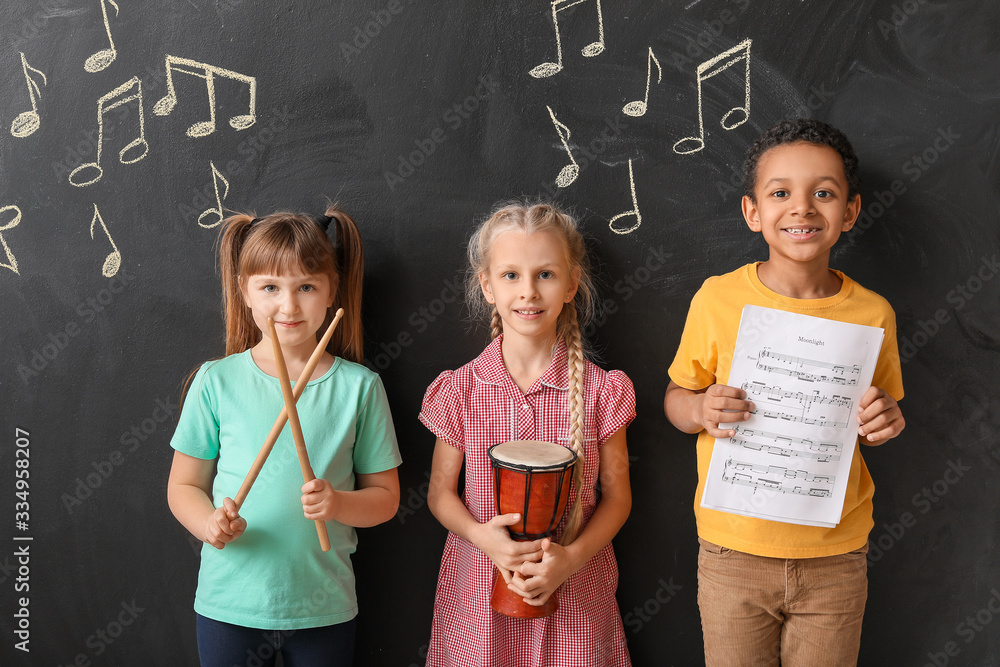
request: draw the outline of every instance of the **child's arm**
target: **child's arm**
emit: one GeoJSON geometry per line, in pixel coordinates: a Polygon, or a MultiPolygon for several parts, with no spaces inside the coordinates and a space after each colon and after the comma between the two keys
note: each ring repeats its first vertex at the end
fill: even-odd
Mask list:
{"type": "Polygon", "coordinates": [[[750,418],[750,411],[754,409],[753,403],[746,400],[746,392],[739,388],[718,384],[714,384],[701,391],[692,391],[679,386],[670,380],[664,399],[664,410],[668,419],[676,428],[686,433],[697,433],[705,429],[710,436],[717,438],[729,438],[735,435],[734,431],[720,429],[718,424],[744,421],[750,418]]]}
{"type": "Polygon", "coordinates": [[[509,584],[512,572],[526,561],[535,561],[541,558],[541,540],[521,542],[511,539],[506,527],[515,524],[520,518],[519,514],[498,515],[485,523],[479,523],[470,513],[458,494],[458,482],[464,459],[464,453],[439,438],[434,450],[430,483],[428,493],[428,506],[434,515],[445,528],[476,546],[491,559],[509,584]]]}
{"type": "Polygon", "coordinates": [[[586,564],[594,555],[608,544],[620,529],[629,515],[632,501],[629,474],[629,463],[624,426],[602,444],[600,450],[600,469],[601,499],[590,520],[575,541],[565,547],[546,539],[542,541],[543,556],[540,562],[528,562],[521,566],[509,586],[510,590],[524,597],[527,605],[542,606],[562,583],[586,564]]]}
{"type": "Polygon", "coordinates": [[[394,516],[398,508],[400,494],[397,470],[394,468],[376,473],[356,475],[356,491],[338,491],[325,479],[315,479],[302,486],[302,501],[304,514],[307,519],[327,521],[335,520],[343,524],[354,527],[371,527],[387,521],[394,516]]]}
{"type": "Polygon", "coordinates": [[[870,386],[859,403],[858,432],[862,443],[872,446],[880,445],[897,436],[905,428],[905,421],[896,400],[884,390],[878,387],[870,386]]]}
{"type": "Polygon", "coordinates": [[[246,521],[240,517],[234,501],[228,497],[224,499],[222,507],[215,508],[210,495],[215,461],[200,459],[175,451],[168,481],[168,504],[173,514],[193,536],[219,549],[241,536],[246,527],[246,521]]]}

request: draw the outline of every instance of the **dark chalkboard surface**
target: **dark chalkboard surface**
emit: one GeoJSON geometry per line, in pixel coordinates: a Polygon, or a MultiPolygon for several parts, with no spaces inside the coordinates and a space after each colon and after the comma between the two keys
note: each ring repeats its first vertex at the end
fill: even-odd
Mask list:
{"type": "Polygon", "coordinates": [[[703,660],[696,597],[695,438],[675,431],[662,415],[662,396],[690,297],[704,279],[765,256],[764,242],[746,229],[739,212],[742,155],[759,132],[783,117],[807,115],[844,128],[863,163],[862,219],[834,252],[833,265],[888,298],[897,311],[909,426],[899,440],[864,453],[878,487],[870,561],[870,593],[860,657],[863,665],[993,665],[1000,662],[1000,484],[1000,412],[996,395],[1000,345],[1000,228],[1000,7],[994,2],[941,0],[581,2],[491,2],[317,2],[41,0],[0,6],[0,333],[3,349],[0,463],[0,662],[6,665],[183,665],[197,663],[192,608],[198,549],[165,507],[165,488],[181,381],[196,364],[224,352],[214,249],[220,209],[321,211],[329,196],[357,217],[365,239],[367,360],[386,381],[404,459],[400,513],[386,525],[363,531],[356,559],[361,603],[357,665],[422,665],[444,532],[425,507],[433,437],[414,419],[424,390],[437,373],[470,360],[487,343],[485,328],[469,329],[461,299],[464,243],[474,222],[512,195],[554,198],[580,215],[597,261],[607,313],[589,332],[607,367],[624,369],[636,384],[640,415],[629,430],[635,510],[615,542],[621,577],[618,597],[635,665],[697,665],[703,660]]]}

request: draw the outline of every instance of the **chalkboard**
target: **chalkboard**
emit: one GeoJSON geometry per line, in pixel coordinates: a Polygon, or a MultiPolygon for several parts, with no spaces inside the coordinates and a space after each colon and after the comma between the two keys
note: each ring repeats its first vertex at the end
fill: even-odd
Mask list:
{"type": "Polygon", "coordinates": [[[662,414],[662,397],[690,298],[705,278],[765,257],[766,246],[745,227],[739,212],[743,155],[757,134],[783,117],[816,116],[845,130],[862,163],[862,216],[834,252],[832,265],[888,298],[897,312],[908,428],[898,440],[864,453],[877,487],[870,557],[870,591],[860,657],[861,665],[993,665],[1000,662],[1000,413],[998,407],[1000,189],[1000,7],[995,2],[918,0],[760,0],[441,2],[316,2],[41,0],[0,5],[0,272],[3,363],[0,463],[0,662],[6,665],[196,665],[193,602],[199,549],[166,509],[165,489],[182,380],[198,363],[224,353],[214,246],[222,210],[321,212],[330,197],[357,218],[366,243],[365,320],[367,362],[385,381],[403,454],[401,511],[388,524],[362,531],[355,560],[361,607],[356,665],[422,665],[444,532],[425,506],[433,437],[415,420],[423,391],[436,374],[472,359],[487,344],[487,329],[469,324],[461,295],[464,245],[473,225],[501,201],[518,196],[552,198],[580,216],[602,285],[605,314],[587,331],[605,367],[624,369],[636,385],[639,416],[628,430],[634,497],[633,514],[614,542],[622,577],[617,596],[635,665],[698,665],[704,658],[697,606],[694,437],[676,432],[662,414]]]}

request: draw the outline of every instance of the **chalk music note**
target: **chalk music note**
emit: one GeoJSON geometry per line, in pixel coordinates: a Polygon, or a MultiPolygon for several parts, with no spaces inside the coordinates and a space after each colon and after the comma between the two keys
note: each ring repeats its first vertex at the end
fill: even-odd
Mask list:
{"type": "Polygon", "coordinates": [[[229,184],[222,174],[218,171],[213,162],[210,162],[217,204],[217,207],[210,208],[201,213],[198,219],[198,225],[206,229],[215,227],[222,223],[223,217],[222,201],[228,194],[229,184]],[[215,214],[219,217],[217,221],[211,224],[203,224],[202,219],[211,214],[215,214]],[[220,198],[219,189],[219,183],[220,179],[225,186],[225,190],[220,198]]]}
{"type": "MultiPolygon", "coordinates": [[[[3,235],[4,234],[0,234],[0,244],[3,248],[9,263],[0,263],[0,267],[7,268],[19,275],[18,264],[3,235]]],[[[0,208],[0,216],[11,210],[15,211],[15,216],[10,222],[0,227],[0,232],[6,231],[15,227],[20,223],[22,214],[19,208],[15,205],[8,205],[0,208]]]]}
{"type": "Polygon", "coordinates": [[[109,48],[98,51],[88,57],[84,64],[84,68],[87,72],[92,73],[100,72],[106,68],[116,59],[117,53],[112,38],[106,4],[109,3],[115,8],[115,15],[117,18],[119,11],[119,6],[112,0],[100,0],[101,7],[104,25],[108,39],[109,44],[109,48]]]}
{"type": "MultiPolygon", "coordinates": [[[[558,13],[564,10],[587,1],[588,0],[553,0],[551,5],[557,51],[557,62],[546,62],[538,65],[529,72],[532,77],[541,78],[552,76],[563,69],[562,58],[561,37],[559,29],[558,13]]],[[[598,40],[587,45],[581,50],[581,54],[586,57],[593,57],[602,53],[605,49],[603,21],[601,5],[601,0],[595,0],[597,13],[598,33],[598,40]]]]}
{"type": "Polygon", "coordinates": [[[615,233],[621,235],[627,234],[638,228],[642,222],[641,214],[638,205],[634,180],[632,160],[630,158],[628,162],[630,187],[633,205],[633,209],[624,212],[617,215],[610,219],[609,224],[609,228],[615,233]],[[619,228],[614,225],[615,221],[625,217],[635,215],[635,224],[627,228],[619,228]]]}
{"type": "Polygon", "coordinates": [[[564,124],[557,120],[553,110],[547,106],[548,111],[565,150],[571,162],[563,167],[557,177],[556,181],[557,187],[566,187],[574,182],[579,174],[579,166],[573,156],[568,143],[571,133],[568,127],[564,124]]]}
{"type": "Polygon", "coordinates": [[[731,108],[722,118],[720,124],[726,130],[733,130],[748,120],[750,111],[750,55],[751,39],[746,39],[738,45],[699,65],[697,69],[697,98],[699,135],[682,138],[673,145],[674,152],[680,154],[688,154],[700,151],[705,147],[702,95],[702,82],[741,62],[745,64],[745,90],[744,105],[731,108]]]}
{"type": "Polygon", "coordinates": [[[24,138],[34,133],[40,127],[40,117],[38,113],[38,98],[41,94],[39,84],[29,75],[29,70],[41,76],[44,85],[47,85],[47,79],[44,73],[28,65],[24,53],[20,52],[22,66],[27,84],[32,110],[20,113],[11,124],[11,134],[17,138],[24,138]]]}
{"type": "Polygon", "coordinates": [[[106,113],[133,101],[138,103],[139,136],[119,151],[119,158],[122,164],[131,164],[143,159],[147,155],[149,148],[144,132],[144,117],[141,81],[137,76],[133,78],[99,99],[97,115],[98,121],[98,136],[96,161],[80,165],[69,174],[69,182],[78,187],[84,187],[92,184],[101,179],[103,172],[101,165],[104,127],[104,117],[106,113]],[[91,171],[96,172],[94,176],[88,180],[82,180],[81,173],[85,174],[91,171]],[[133,157],[126,157],[130,154],[138,153],[133,157]]]}
{"type": "Polygon", "coordinates": [[[166,55],[166,74],[168,94],[154,105],[153,112],[162,116],[170,114],[178,102],[173,77],[174,71],[205,79],[210,109],[210,120],[193,124],[187,131],[187,135],[192,138],[207,136],[215,131],[216,121],[215,76],[241,81],[249,86],[249,113],[230,117],[229,125],[237,131],[245,130],[256,123],[255,107],[256,103],[256,78],[193,60],[166,55]]]}
{"type": "Polygon", "coordinates": [[[113,277],[119,270],[121,263],[121,255],[104,222],[99,212],[97,205],[95,203],[94,208],[94,216],[91,221],[90,230],[91,239],[94,239],[95,223],[100,222],[101,227],[109,240],[113,249],[111,253],[106,257],[102,267],[102,274],[106,277],[113,277]]]}
{"type": "Polygon", "coordinates": [[[651,69],[653,64],[656,64],[658,71],[658,78],[657,83],[660,84],[662,77],[662,69],[650,46],[648,53],[647,66],[647,80],[644,99],[630,102],[623,107],[623,113],[630,116],[637,117],[643,116],[646,112],[648,108],[648,103],[651,81],[651,69]]]}

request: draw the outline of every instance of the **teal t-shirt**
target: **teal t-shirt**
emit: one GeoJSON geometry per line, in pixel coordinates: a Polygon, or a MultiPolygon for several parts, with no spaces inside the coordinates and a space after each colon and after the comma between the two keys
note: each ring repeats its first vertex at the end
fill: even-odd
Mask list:
{"type": "MultiPolygon", "coordinates": [[[[326,522],[332,548],[327,554],[320,550],[315,522],[304,518],[301,503],[302,475],[290,429],[286,424],[239,512],[248,524],[244,534],[221,550],[204,544],[194,609],[205,617],[245,627],[280,630],[319,627],[349,621],[358,613],[351,556],[358,541],[354,528],[334,521],[326,522]]],[[[202,365],[191,384],[170,446],[180,452],[201,459],[218,459],[212,494],[217,507],[224,497],[235,497],[284,403],[278,379],[261,372],[248,351],[202,365]]],[[[379,376],[365,367],[337,357],[329,372],[310,382],[296,404],[309,457],[315,476],[326,479],[338,490],[355,490],[355,473],[370,474],[395,468],[401,461],[387,399],[379,376]]]]}

